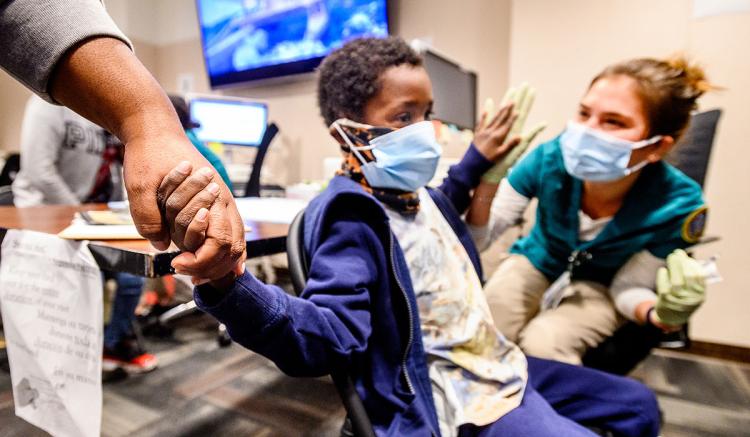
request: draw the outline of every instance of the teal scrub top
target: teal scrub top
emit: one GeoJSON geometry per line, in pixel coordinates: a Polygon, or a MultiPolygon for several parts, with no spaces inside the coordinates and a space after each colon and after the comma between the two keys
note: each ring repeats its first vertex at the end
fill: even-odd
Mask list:
{"type": "Polygon", "coordinates": [[[185,132],[188,138],[205,159],[206,158],[219,174],[222,179],[230,190],[232,190],[232,184],[228,174],[220,158],[212,151],[200,141],[192,130],[188,129],[185,132]]]}
{"type": "Polygon", "coordinates": [[[595,239],[586,242],[579,239],[579,219],[583,182],[569,175],[565,170],[558,138],[539,146],[517,164],[507,178],[514,190],[526,197],[538,199],[536,222],[529,235],[517,241],[511,248],[511,252],[523,255],[552,282],[569,268],[573,279],[594,281],[609,286],[616,272],[636,253],[645,250],[660,258],[664,258],[676,249],[691,246],[699,240],[705,226],[707,211],[699,185],[674,167],[662,161],[646,166],[627,195],[620,209],[595,239]]]}

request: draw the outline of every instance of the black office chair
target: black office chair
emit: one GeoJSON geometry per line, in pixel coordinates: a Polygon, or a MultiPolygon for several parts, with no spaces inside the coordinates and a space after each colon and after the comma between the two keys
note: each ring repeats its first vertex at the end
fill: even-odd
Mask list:
{"type": "MultiPolygon", "coordinates": [[[[342,427],[341,437],[375,437],[372,426],[361,399],[357,393],[350,375],[346,369],[342,368],[330,374],[347,413],[347,417],[342,427]]],[[[310,263],[304,245],[304,209],[296,215],[290,226],[287,238],[287,253],[289,270],[293,287],[296,294],[300,295],[304,289],[307,281],[310,263]]]]}
{"type": "Polygon", "coordinates": [[[11,185],[15,179],[17,174],[20,169],[20,154],[16,153],[12,153],[7,156],[5,163],[1,172],[0,173],[0,186],[4,186],[11,185]]]}
{"type": "Polygon", "coordinates": [[[667,156],[666,161],[678,168],[702,187],[704,186],[717,127],[721,114],[720,108],[694,114],[691,118],[690,125],[684,136],[667,156]]]}
{"type": "Polygon", "coordinates": [[[13,197],[11,186],[20,168],[20,155],[17,153],[13,153],[7,156],[5,163],[0,174],[0,206],[14,206],[13,197]]]}
{"type": "Polygon", "coordinates": [[[260,181],[261,171],[265,156],[272,141],[279,131],[278,126],[274,123],[272,123],[267,126],[260,144],[257,148],[257,152],[251,173],[245,188],[244,197],[260,197],[261,187],[260,181]]]}
{"type": "MultiPolygon", "coordinates": [[[[610,337],[584,355],[583,362],[585,366],[620,375],[628,374],[643,360],[648,356],[654,347],[681,349],[689,347],[690,343],[687,324],[681,331],[666,335],[659,329],[650,325],[643,326],[633,322],[628,322],[620,328],[610,337]]],[[[692,115],[689,129],[665,159],[703,187],[704,185],[717,126],[721,115],[721,109],[715,109],[692,115]]]]}
{"type": "Polygon", "coordinates": [[[0,206],[14,206],[14,200],[13,193],[11,185],[7,185],[3,186],[0,186],[0,206]]]}

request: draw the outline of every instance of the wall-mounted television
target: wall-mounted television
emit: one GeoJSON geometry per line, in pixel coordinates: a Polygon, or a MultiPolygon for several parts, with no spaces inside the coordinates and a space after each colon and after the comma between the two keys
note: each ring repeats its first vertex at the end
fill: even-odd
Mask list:
{"type": "Polygon", "coordinates": [[[205,97],[195,97],[190,99],[190,118],[201,126],[193,129],[198,139],[204,142],[217,142],[229,145],[259,146],[263,138],[268,122],[268,109],[266,104],[258,102],[241,99],[213,98],[205,97]]]}
{"type": "Polygon", "coordinates": [[[326,55],[349,40],[360,37],[384,37],[389,34],[387,0],[196,0],[205,63],[212,88],[256,80],[312,72],[326,55]]]}

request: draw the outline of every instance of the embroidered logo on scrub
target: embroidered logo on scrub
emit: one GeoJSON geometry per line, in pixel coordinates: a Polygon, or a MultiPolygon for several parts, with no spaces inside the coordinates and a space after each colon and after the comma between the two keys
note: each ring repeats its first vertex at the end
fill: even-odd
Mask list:
{"type": "Polygon", "coordinates": [[[682,236],[683,240],[689,243],[697,243],[703,235],[705,229],[707,218],[708,208],[707,206],[703,206],[689,214],[682,226],[682,236]]]}

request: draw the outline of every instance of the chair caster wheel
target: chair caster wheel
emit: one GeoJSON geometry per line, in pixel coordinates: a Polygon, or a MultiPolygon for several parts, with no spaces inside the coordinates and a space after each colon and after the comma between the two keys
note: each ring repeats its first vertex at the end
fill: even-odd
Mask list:
{"type": "Polygon", "coordinates": [[[232,344],[232,340],[228,333],[227,334],[226,327],[222,324],[221,324],[218,329],[219,333],[218,334],[217,341],[220,347],[227,347],[232,344]]]}

